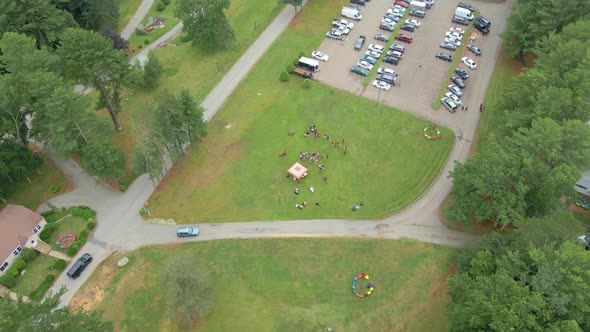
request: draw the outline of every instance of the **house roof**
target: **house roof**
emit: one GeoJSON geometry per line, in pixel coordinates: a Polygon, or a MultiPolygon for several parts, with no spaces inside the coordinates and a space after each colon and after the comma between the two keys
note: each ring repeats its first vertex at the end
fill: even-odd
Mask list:
{"type": "Polygon", "coordinates": [[[20,205],[14,205],[8,204],[0,213],[0,262],[3,262],[8,257],[9,257],[17,246],[25,244],[29,237],[33,235],[33,230],[43,218],[42,216],[20,205]]]}

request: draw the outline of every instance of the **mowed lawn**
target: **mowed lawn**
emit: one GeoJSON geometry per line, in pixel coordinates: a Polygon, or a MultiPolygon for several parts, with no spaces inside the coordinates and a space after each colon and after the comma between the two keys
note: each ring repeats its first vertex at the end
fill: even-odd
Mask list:
{"type": "Polygon", "coordinates": [[[113,320],[118,331],[325,331],[328,326],[337,331],[446,331],[446,319],[444,308],[447,299],[446,282],[448,260],[454,249],[412,241],[349,239],[279,239],[273,240],[230,240],[203,242],[163,247],[148,247],[126,254],[131,263],[122,270],[114,266],[121,255],[112,256],[101,265],[75,296],[71,306],[81,305],[88,309],[102,310],[104,319],[113,320]],[[160,288],[161,269],[169,256],[189,253],[191,258],[186,264],[197,264],[211,280],[215,301],[211,314],[192,326],[182,320],[170,321],[165,290],[160,288]],[[366,299],[357,299],[351,291],[352,276],[365,271],[375,284],[375,292],[366,299]]]}
{"type": "Polygon", "coordinates": [[[286,83],[279,82],[279,73],[302,51],[309,54],[321,41],[325,26],[316,22],[329,22],[334,5],[328,1],[314,1],[308,5],[293,24],[275,43],[210,123],[209,137],[195,147],[191,148],[187,157],[180,161],[149,201],[151,212],[156,216],[175,219],[177,223],[325,218],[373,218],[385,216],[406,206],[424,192],[438,174],[450,151],[454,137],[451,131],[442,127],[442,140],[431,141],[424,138],[421,131],[430,123],[367,99],[320,84],[312,84],[311,89],[305,89],[300,79],[293,77],[286,83]],[[298,159],[300,151],[319,152],[328,156],[319,162],[326,167],[322,175],[313,163],[304,162],[310,169],[306,178],[298,184],[286,176],[286,171],[298,159]],[[304,138],[303,133],[309,126],[315,124],[320,132],[342,142],[340,152],[331,146],[325,138],[304,138]],[[352,204],[365,203],[358,213],[351,210],[352,204]],[[301,210],[295,208],[295,204],[305,202],[309,204],[308,208],[301,210]],[[342,153],[343,144],[350,149],[346,156],[342,153]],[[288,152],[286,157],[278,157],[283,148],[288,152]],[[296,187],[300,189],[300,195],[293,194],[296,187]],[[322,176],[327,176],[327,184],[322,181],[322,176]],[[314,194],[307,189],[312,186],[315,190],[314,194]],[[287,135],[290,130],[295,132],[294,136],[287,135]],[[314,205],[318,200],[320,207],[314,205]]]}
{"type": "Polygon", "coordinates": [[[71,180],[48,158],[43,158],[43,163],[37,172],[31,173],[29,177],[31,181],[31,184],[24,178],[20,179],[14,183],[10,184],[5,197],[6,203],[0,201],[0,210],[8,204],[15,204],[22,205],[34,211],[38,208],[41,203],[53,197],[66,193],[72,186],[71,180]],[[60,186],[61,190],[56,193],[52,193],[51,186],[60,186]]]}
{"type": "Polygon", "coordinates": [[[119,20],[118,24],[117,31],[121,32],[133,16],[138,8],[142,1],[143,0],[116,0],[117,4],[119,7],[119,20]]]}

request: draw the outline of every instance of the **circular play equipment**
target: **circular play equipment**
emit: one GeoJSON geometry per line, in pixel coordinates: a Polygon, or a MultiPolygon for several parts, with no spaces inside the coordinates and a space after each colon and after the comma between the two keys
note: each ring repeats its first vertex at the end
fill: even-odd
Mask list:
{"type": "Polygon", "coordinates": [[[431,140],[437,140],[441,138],[442,138],[441,132],[440,131],[437,127],[436,125],[431,125],[423,129],[424,138],[425,137],[431,140]]]}
{"type": "Polygon", "coordinates": [[[352,291],[354,295],[358,298],[362,299],[367,297],[373,293],[375,285],[371,282],[369,282],[369,275],[363,272],[358,274],[354,276],[352,284],[352,291]]]}
{"type": "Polygon", "coordinates": [[[67,249],[71,247],[76,240],[76,236],[70,233],[67,233],[57,238],[56,243],[57,247],[63,249],[67,249]]]}

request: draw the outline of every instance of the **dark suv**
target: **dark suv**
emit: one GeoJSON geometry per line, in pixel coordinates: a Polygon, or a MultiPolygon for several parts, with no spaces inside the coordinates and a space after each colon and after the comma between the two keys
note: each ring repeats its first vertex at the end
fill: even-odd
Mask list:
{"type": "Polygon", "coordinates": [[[490,34],[489,33],[490,31],[488,27],[481,24],[479,23],[481,22],[477,21],[474,24],[474,28],[484,35],[490,34]]]}
{"type": "Polygon", "coordinates": [[[491,21],[485,17],[481,16],[480,16],[476,18],[475,22],[476,24],[480,23],[479,24],[488,28],[490,28],[491,24],[491,21]]]}
{"type": "Polygon", "coordinates": [[[361,50],[365,42],[366,38],[366,37],[362,35],[361,34],[355,43],[354,50],[359,51],[361,50]]]}
{"type": "Polygon", "coordinates": [[[92,257],[89,253],[84,253],[72,266],[68,271],[66,275],[73,279],[74,279],[80,276],[80,275],[91,261],[92,261],[92,257]]]}

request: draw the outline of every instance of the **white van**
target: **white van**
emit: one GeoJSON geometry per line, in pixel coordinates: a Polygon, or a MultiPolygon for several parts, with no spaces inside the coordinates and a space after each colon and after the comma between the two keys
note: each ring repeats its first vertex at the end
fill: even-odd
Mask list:
{"type": "Polygon", "coordinates": [[[458,105],[451,99],[447,97],[444,97],[441,99],[441,103],[448,111],[452,113],[456,112],[458,105]]]}
{"type": "Polygon", "coordinates": [[[474,16],[472,12],[468,9],[460,7],[456,8],[455,17],[464,18],[469,20],[473,20],[474,18],[474,16]]]}
{"type": "Polygon", "coordinates": [[[353,8],[347,7],[343,7],[341,14],[343,16],[350,19],[357,20],[361,20],[362,18],[361,12],[358,10],[353,8]]]}

